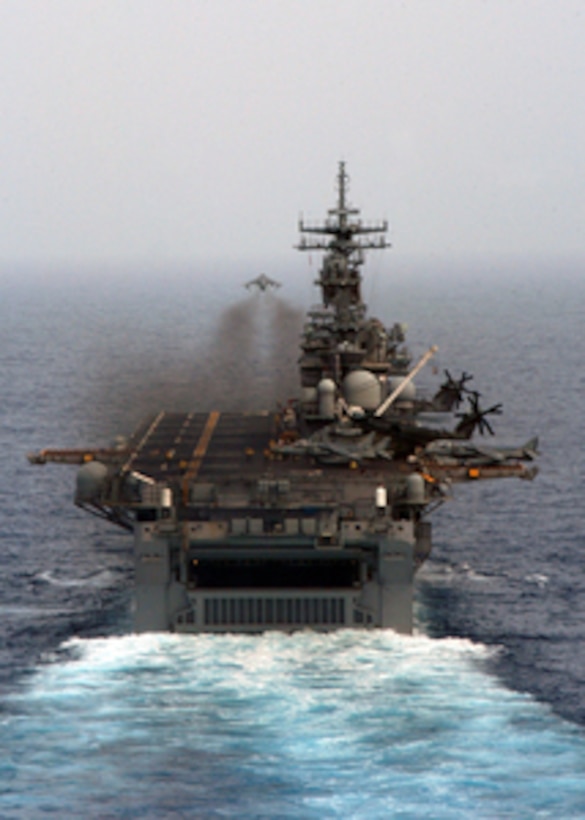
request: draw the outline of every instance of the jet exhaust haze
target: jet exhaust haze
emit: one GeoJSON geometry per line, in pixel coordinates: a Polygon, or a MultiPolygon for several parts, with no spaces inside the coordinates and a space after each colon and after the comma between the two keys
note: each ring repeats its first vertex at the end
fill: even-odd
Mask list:
{"type": "Polygon", "coordinates": [[[141,419],[162,409],[169,411],[257,411],[271,409],[277,401],[284,401],[298,392],[296,362],[303,312],[286,300],[269,293],[254,292],[242,300],[232,304],[221,312],[215,330],[207,340],[191,348],[189,338],[178,344],[169,339],[155,351],[143,347],[120,354],[116,359],[104,352],[96,365],[97,376],[88,385],[90,396],[85,398],[86,406],[92,408],[90,426],[100,434],[112,437],[130,433],[141,419]],[[115,403],[110,400],[113,393],[118,397],[115,403]]]}

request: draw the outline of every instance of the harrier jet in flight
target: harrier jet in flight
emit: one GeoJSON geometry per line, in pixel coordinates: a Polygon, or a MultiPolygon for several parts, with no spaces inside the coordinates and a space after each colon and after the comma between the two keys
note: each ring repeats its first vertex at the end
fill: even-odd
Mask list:
{"type": "Polygon", "coordinates": [[[262,273],[256,278],[251,280],[244,285],[248,290],[255,286],[261,291],[266,291],[270,287],[278,288],[281,287],[281,283],[274,280],[267,276],[266,274],[262,273]]]}

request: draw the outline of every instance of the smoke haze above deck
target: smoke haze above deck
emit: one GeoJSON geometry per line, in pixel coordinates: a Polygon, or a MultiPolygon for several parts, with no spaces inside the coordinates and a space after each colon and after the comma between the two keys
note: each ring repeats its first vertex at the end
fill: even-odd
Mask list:
{"type": "Polygon", "coordinates": [[[5,269],[14,263],[160,266],[214,259],[274,260],[292,254],[298,214],[317,219],[333,204],[337,160],[346,159],[351,179],[350,198],[366,218],[389,218],[395,255],[428,257],[461,254],[584,256],[585,123],[580,102],[585,74],[585,12],[579,0],[491,3],[468,0],[389,2],[378,0],[319,0],[311,5],[292,2],[135,2],[104,4],[99,2],[7,0],[0,10],[0,106],[3,122],[0,155],[2,174],[0,265],[5,269]]]}

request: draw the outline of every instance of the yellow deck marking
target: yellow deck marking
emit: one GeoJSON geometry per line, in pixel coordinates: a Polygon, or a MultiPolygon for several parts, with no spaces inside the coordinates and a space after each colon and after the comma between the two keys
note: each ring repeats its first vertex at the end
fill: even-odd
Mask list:
{"type": "Polygon", "coordinates": [[[183,500],[186,505],[188,500],[189,490],[189,482],[196,478],[208,448],[212,436],[221,414],[217,411],[212,411],[209,415],[198,442],[194,450],[186,472],[183,479],[183,500]]]}
{"type": "Polygon", "coordinates": [[[138,444],[134,449],[129,458],[122,467],[122,472],[129,471],[134,461],[139,454],[140,450],[144,447],[148,439],[156,429],[162,420],[166,412],[162,411],[155,418],[138,444]]]}

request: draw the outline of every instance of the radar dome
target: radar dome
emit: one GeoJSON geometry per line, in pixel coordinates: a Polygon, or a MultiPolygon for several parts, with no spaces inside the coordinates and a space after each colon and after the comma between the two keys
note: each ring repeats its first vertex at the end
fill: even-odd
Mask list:
{"type": "Polygon", "coordinates": [[[90,461],[82,466],[77,473],[76,482],[76,500],[81,501],[91,501],[97,498],[100,494],[108,472],[106,465],[98,461],[90,461]]]}
{"type": "MultiPolygon", "coordinates": [[[[406,383],[406,384],[396,399],[397,402],[413,402],[416,397],[416,385],[411,381],[406,383]]],[[[391,393],[399,387],[406,380],[402,377],[393,376],[389,380],[389,393],[391,393]]]]}
{"type": "Polygon", "coordinates": [[[343,393],[346,403],[351,406],[356,405],[361,407],[366,410],[374,410],[381,404],[381,387],[378,378],[370,371],[361,369],[350,372],[343,380],[343,393]]]}

